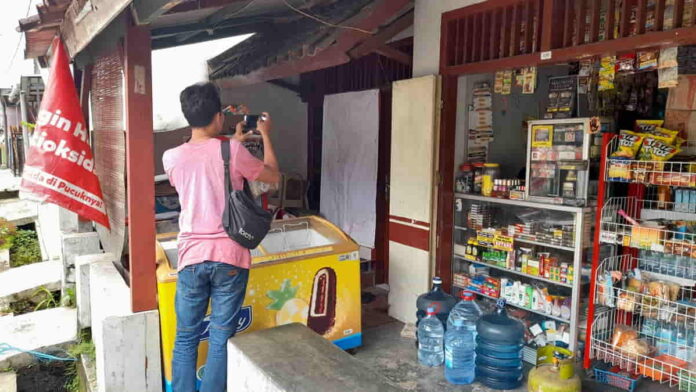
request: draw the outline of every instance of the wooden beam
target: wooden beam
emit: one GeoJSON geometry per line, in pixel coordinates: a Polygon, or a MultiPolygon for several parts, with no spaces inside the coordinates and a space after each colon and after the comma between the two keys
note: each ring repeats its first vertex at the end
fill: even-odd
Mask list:
{"type": "Polygon", "coordinates": [[[501,70],[537,65],[547,65],[561,63],[604,54],[625,52],[628,47],[632,50],[690,45],[696,44],[696,29],[687,27],[667,31],[653,32],[605,41],[558,49],[552,51],[552,56],[550,60],[541,60],[539,54],[530,54],[468,64],[441,69],[441,75],[459,75],[481,73],[489,73],[501,70]]]}
{"type": "Polygon", "coordinates": [[[352,58],[360,58],[375,51],[396,35],[413,25],[414,15],[414,11],[411,10],[387,26],[381,29],[379,32],[368,38],[348,52],[348,55],[352,58]]]}
{"type": "Polygon", "coordinates": [[[647,13],[647,0],[638,0],[637,4],[636,23],[637,23],[636,30],[636,34],[644,34],[645,32],[647,13]]]}
{"type": "Polygon", "coordinates": [[[133,312],[153,310],[157,307],[155,246],[154,181],[154,162],[151,158],[154,153],[152,88],[151,39],[149,31],[144,27],[133,26],[128,28],[125,41],[124,53],[125,61],[124,71],[125,77],[126,150],[128,231],[130,266],[131,307],[133,312]]]}
{"type": "Polygon", "coordinates": [[[557,6],[558,2],[553,0],[543,0],[543,18],[537,22],[541,25],[541,51],[548,51],[558,46],[556,44],[558,39],[557,28],[553,22],[560,13],[558,9],[562,8],[557,6]]]}
{"type": "Polygon", "coordinates": [[[526,0],[525,9],[525,26],[524,49],[524,53],[531,53],[533,50],[533,44],[534,22],[534,1],[530,0],[526,0]]]}
{"type": "Polygon", "coordinates": [[[413,62],[412,56],[399,50],[387,45],[383,45],[375,50],[375,52],[385,57],[389,58],[406,65],[411,66],[413,62]]]}
{"type": "Polygon", "coordinates": [[[684,6],[685,0],[674,0],[673,10],[673,23],[672,28],[679,28],[683,26],[683,22],[684,6]]]}
{"type": "MultiPolygon", "coordinates": [[[[337,37],[334,44],[323,50],[314,56],[306,56],[297,60],[278,63],[257,70],[245,75],[239,75],[232,77],[215,78],[215,75],[211,75],[217,85],[223,88],[230,88],[248,85],[321,69],[343,64],[350,61],[347,51],[366,38],[364,33],[344,29],[337,37]]],[[[398,13],[408,6],[412,6],[412,0],[380,0],[374,2],[368,15],[352,24],[355,27],[370,30],[377,28],[398,13]]]]}
{"type": "Polygon", "coordinates": [[[623,0],[621,3],[621,9],[619,21],[619,33],[620,37],[628,37],[630,34],[630,25],[632,9],[633,1],[635,0],[623,0]]]}
{"type": "Polygon", "coordinates": [[[612,40],[615,38],[616,22],[616,0],[607,0],[607,9],[605,27],[605,35],[604,40],[612,40]]]}
{"type": "Polygon", "coordinates": [[[81,51],[100,33],[131,3],[132,0],[92,0],[88,2],[73,0],[65,14],[65,18],[61,25],[61,34],[70,57],[74,57],[81,51]]]}
{"type": "MultiPolygon", "coordinates": [[[[589,42],[597,42],[599,37],[600,14],[601,12],[601,0],[590,0],[591,2],[590,30],[589,42]]],[[[605,19],[606,22],[606,16],[605,19]]]]}
{"type": "Polygon", "coordinates": [[[655,31],[662,31],[664,26],[664,18],[665,6],[666,0],[656,0],[655,9],[655,31]]]}
{"type": "Polygon", "coordinates": [[[184,0],[133,0],[132,6],[133,13],[135,18],[135,22],[139,25],[145,25],[149,24],[155,20],[160,16],[166,13],[179,4],[184,0]]]}
{"type": "Polygon", "coordinates": [[[575,40],[574,45],[580,45],[585,43],[586,14],[586,4],[585,0],[576,0],[578,9],[577,15],[575,17],[575,40]]]}
{"type": "Polygon", "coordinates": [[[442,180],[437,183],[437,204],[435,223],[436,228],[435,257],[435,273],[442,278],[444,287],[451,287],[452,279],[452,264],[453,238],[451,234],[454,229],[454,183],[456,124],[458,84],[458,78],[453,76],[444,76],[442,80],[441,97],[443,104],[440,119],[440,129],[437,146],[437,175],[442,180]]]}

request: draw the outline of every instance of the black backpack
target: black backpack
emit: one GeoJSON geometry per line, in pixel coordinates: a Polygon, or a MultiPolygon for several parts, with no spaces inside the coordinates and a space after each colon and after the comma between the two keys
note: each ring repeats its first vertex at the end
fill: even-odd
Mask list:
{"type": "Polygon", "coordinates": [[[232,190],[229,164],[230,158],[230,142],[227,140],[221,140],[221,151],[225,172],[225,208],[222,219],[223,227],[230,238],[242,246],[248,249],[255,249],[264,238],[270,229],[272,218],[271,214],[256,204],[246,179],[244,179],[244,186],[242,190],[232,190]]]}

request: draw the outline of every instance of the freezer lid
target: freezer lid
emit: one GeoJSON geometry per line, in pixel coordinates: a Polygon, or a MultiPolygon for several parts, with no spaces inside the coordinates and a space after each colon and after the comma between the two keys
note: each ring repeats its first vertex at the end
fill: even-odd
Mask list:
{"type": "Polygon", "coordinates": [[[314,216],[293,219],[274,221],[268,234],[261,243],[258,248],[252,251],[253,265],[274,261],[294,259],[319,254],[346,252],[357,249],[357,244],[336,226],[324,219],[314,216]]]}

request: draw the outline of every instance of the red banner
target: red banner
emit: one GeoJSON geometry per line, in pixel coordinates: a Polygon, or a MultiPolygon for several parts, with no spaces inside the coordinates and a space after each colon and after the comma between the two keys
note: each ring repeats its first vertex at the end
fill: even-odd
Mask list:
{"type": "Polygon", "coordinates": [[[95,173],[93,156],[89,143],[88,132],[73,79],[70,71],[68,58],[61,40],[57,37],[53,42],[53,54],[49,77],[36,122],[36,126],[30,139],[30,147],[23,173],[20,189],[22,197],[53,203],[72,211],[84,218],[110,228],[99,180],[95,173]]]}

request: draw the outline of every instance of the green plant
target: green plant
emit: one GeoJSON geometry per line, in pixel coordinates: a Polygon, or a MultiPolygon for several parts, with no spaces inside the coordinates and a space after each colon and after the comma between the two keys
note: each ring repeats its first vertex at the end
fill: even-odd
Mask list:
{"type": "Polygon", "coordinates": [[[78,373],[77,367],[79,362],[75,361],[66,366],[65,371],[65,375],[67,379],[64,385],[65,390],[68,392],[78,392],[82,391],[81,379],[78,373]]]}
{"type": "Polygon", "coordinates": [[[95,356],[95,348],[94,343],[92,339],[91,334],[88,330],[83,330],[80,336],[80,339],[78,343],[72,346],[67,350],[69,355],[74,358],[79,359],[80,355],[84,354],[92,358],[96,357],[95,356]]]}
{"type": "Polygon", "coordinates": [[[0,250],[5,249],[9,249],[12,247],[17,231],[15,225],[3,218],[0,218],[0,250]]]}
{"type": "Polygon", "coordinates": [[[66,289],[65,287],[65,292],[61,297],[61,306],[72,308],[76,308],[76,297],[75,288],[71,287],[67,287],[66,289]]]}
{"type": "Polygon", "coordinates": [[[42,260],[40,247],[36,233],[31,230],[17,230],[17,231],[10,249],[10,261],[11,267],[16,267],[34,263],[42,260]]]}
{"type": "Polygon", "coordinates": [[[35,301],[38,300],[38,302],[34,309],[34,311],[42,310],[47,309],[54,308],[58,306],[58,302],[55,297],[53,293],[44,286],[40,286],[34,293],[33,297],[35,301]]]}

